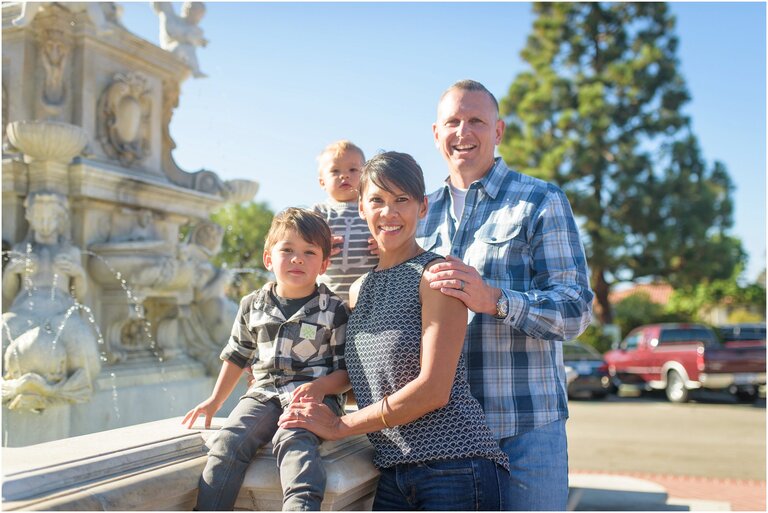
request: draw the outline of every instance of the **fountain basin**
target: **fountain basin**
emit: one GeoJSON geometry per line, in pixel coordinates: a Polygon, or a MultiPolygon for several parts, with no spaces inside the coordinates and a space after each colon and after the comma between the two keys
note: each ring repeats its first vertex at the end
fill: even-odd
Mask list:
{"type": "Polygon", "coordinates": [[[67,164],[76,156],[80,154],[88,142],[87,132],[81,127],[65,123],[52,121],[39,121],[25,120],[10,122],[7,128],[7,134],[11,143],[23,153],[26,162],[37,161],[52,161],[67,164]]]}

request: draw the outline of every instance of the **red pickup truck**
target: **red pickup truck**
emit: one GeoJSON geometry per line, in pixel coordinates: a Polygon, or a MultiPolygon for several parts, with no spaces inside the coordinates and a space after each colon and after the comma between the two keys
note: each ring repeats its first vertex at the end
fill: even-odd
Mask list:
{"type": "Polygon", "coordinates": [[[741,398],[755,397],[759,388],[766,386],[766,347],[754,344],[743,347],[723,347],[714,332],[704,325],[671,323],[647,325],[636,328],[627,335],[618,346],[604,355],[609,374],[615,385],[622,387],[665,390],[667,398],[672,402],[680,403],[688,400],[690,391],[701,388],[730,391],[741,398]]]}

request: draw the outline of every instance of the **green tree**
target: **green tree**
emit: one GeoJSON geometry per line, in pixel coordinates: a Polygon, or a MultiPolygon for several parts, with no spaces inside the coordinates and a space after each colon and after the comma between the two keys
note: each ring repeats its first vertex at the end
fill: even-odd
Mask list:
{"type": "Polygon", "coordinates": [[[690,319],[690,317],[682,316],[678,313],[668,312],[665,306],[651,301],[650,296],[644,292],[638,292],[627,297],[615,305],[615,323],[620,326],[622,339],[633,329],[644,324],[667,322],[684,321],[690,319]]]}
{"type": "Polygon", "coordinates": [[[507,127],[499,152],[511,168],[558,184],[566,192],[586,235],[585,246],[592,274],[591,281],[598,305],[596,309],[603,324],[611,324],[613,317],[608,297],[612,283],[647,276],[663,277],[675,287],[691,285],[702,279],[726,277],[744,256],[740,242],[726,234],[732,224],[731,181],[722,163],[706,166],[682,108],[690,98],[683,79],[678,72],[677,39],[674,33],[675,21],[664,3],[536,3],[533,7],[537,17],[521,56],[532,68],[516,77],[500,105],[507,127]]]}
{"type": "Polygon", "coordinates": [[[599,352],[604,353],[612,348],[613,339],[604,333],[602,327],[592,324],[576,339],[580,342],[591,346],[599,352]]]}
{"type": "Polygon", "coordinates": [[[212,259],[214,264],[219,266],[237,270],[236,277],[230,294],[233,299],[237,300],[244,295],[261,286],[267,281],[268,273],[263,264],[263,255],[265,239],[274,214],[264,202],[249,202],[238,204],[230,204],[214,212],[211,216],[211,220],[225,228],[221,251],[212,259]]]}
{"type": "Polygon", "coordinates": [[[705,280],[695,285],[679,288],[673,293],[668,306],[668,311],[678,313],[690,319],[701,320],[701,314],[716,306],[727,304],[738,313],[730,322],[766,320],[764,315],[746,315],[755,311],[764,313],[766,308],[766,288],[758,282],[744,285],[740,284],[738,278],[742,271],[742,265],[735,267],[731,275],[725,279],[705,280]]]}

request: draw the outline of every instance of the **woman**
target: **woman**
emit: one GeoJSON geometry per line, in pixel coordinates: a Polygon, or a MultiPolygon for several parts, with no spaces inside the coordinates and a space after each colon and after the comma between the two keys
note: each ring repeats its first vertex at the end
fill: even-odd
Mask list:
{"type": "Polygon", "coordinates": [[[416,224],[426,215],[427,205],[422,171],[413,158],[405,154],[387,151],[374,157],[365,165],[360,184],[360,211],[379,247],[379,265],[356,282],[350,290],[350,303],[354,309],[348,323],[345,356],[350,379],[359,407],[357,412],[339,417],[322,404],[301,401],[292,403],[281,418],[280,425],[287,428],[302,427],[325,439],[338,439],[366,432],[375,449],[374,464],[382,471],[372,509],[484,510],[505,509],[508,481],[508,461],[487,427],[481,406],[470,394],[462,350],[468,313],[463,303],[430,288],[423,274],[443,258],[419,247],[415,240],[416,224]]]}

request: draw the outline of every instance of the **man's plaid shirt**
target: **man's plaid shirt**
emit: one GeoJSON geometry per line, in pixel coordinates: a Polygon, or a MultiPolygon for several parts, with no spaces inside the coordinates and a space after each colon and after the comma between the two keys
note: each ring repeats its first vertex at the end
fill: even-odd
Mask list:
{"type": "Polygon", "coordinates": [[[503,290],[510,303],[509,315],[502,321],[488,314],[470,314],[464,349],[467,360],[470,385],[474,396],[482,403],[490,427],[498,438],[513,436],[568,416],[566,385],[561,342],[578,336],[590,324],[593,295],[589,287],[587,263],[571,208],[565,194],[554,185],[510,170],[498,157],[493,167],[482,179],[471,184],[466,196],[464,210],[457,229],[451,216],[452,202],[448,183],[429,196],[429,209],[417,232],[417,240],[424,249],[457,257],[478,270],[486,282],[503,290]]]}
{"type": "MultiPolygon", "coordinates": [[[[337,370],[345,370],[344,353],[346,326],[349,311],[343,301],[322,284],[318,285],[318,293],[288,320],[269,294],[275,284],[271,281],[261,289],[246,295],[242,300],[227,344],[219,357],[242,368],[250,365],[255,379],[245,395],[262,399],[279,398],[283,407],[290,403],[292,392],[300,385],[337,370]]],[[[338,396],[339,405],[343,408],[343,396],[338,396]]]]}

